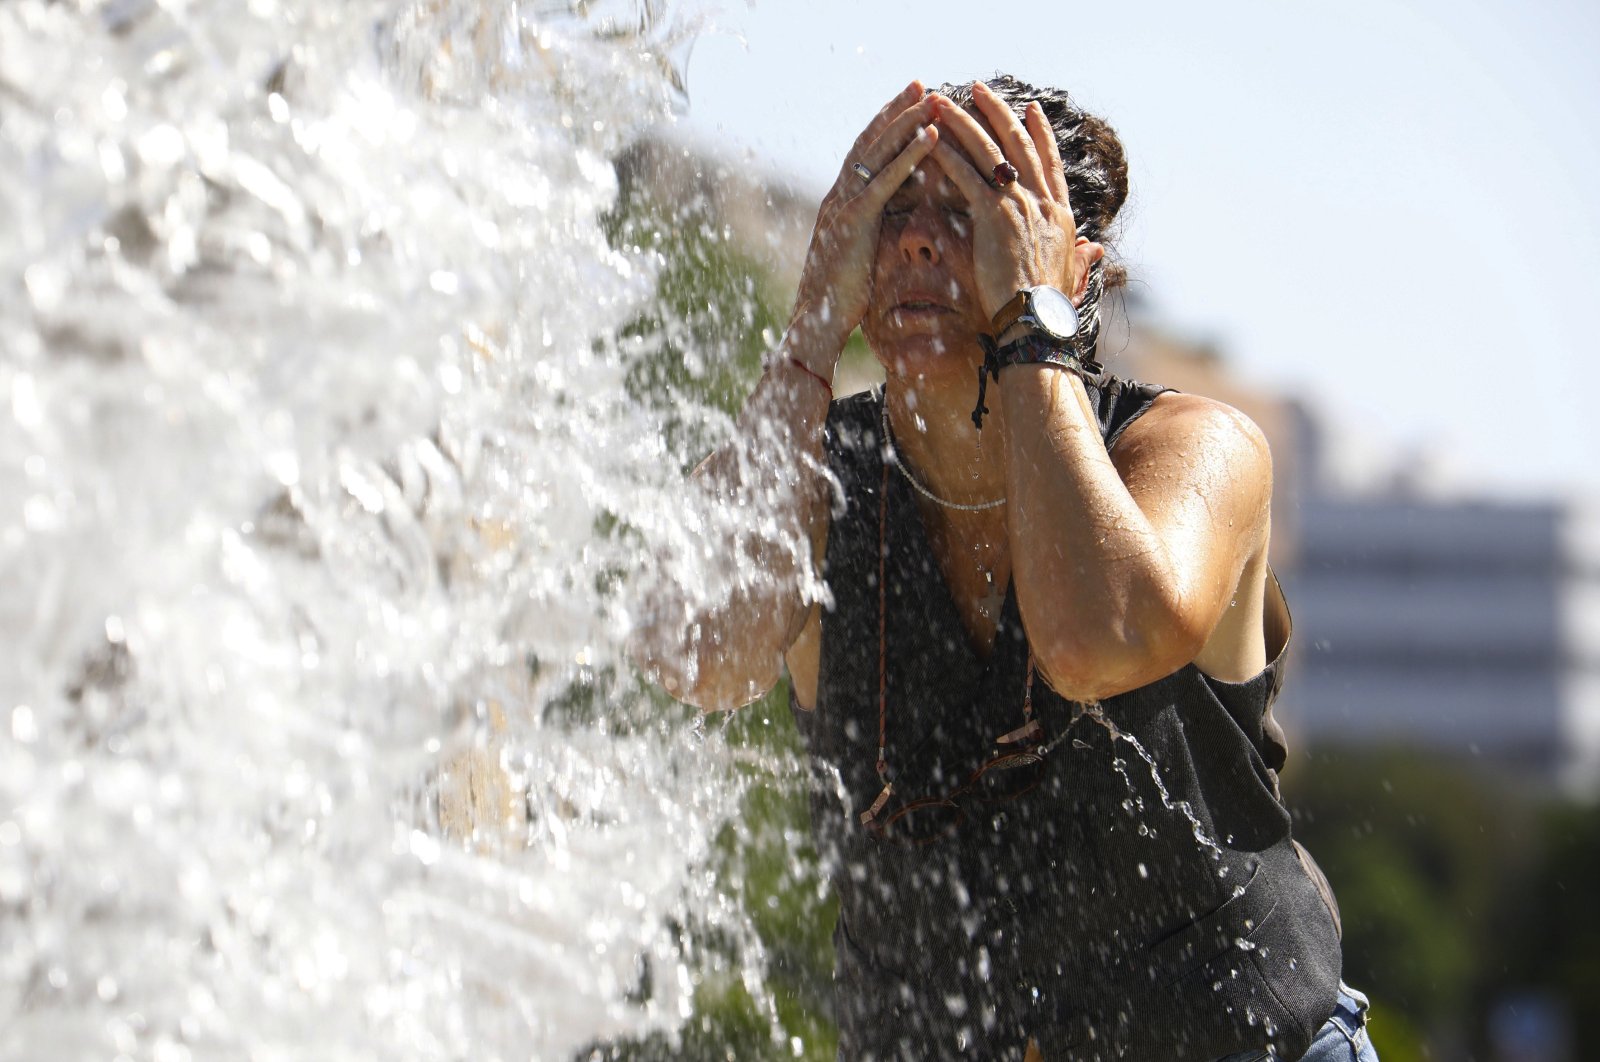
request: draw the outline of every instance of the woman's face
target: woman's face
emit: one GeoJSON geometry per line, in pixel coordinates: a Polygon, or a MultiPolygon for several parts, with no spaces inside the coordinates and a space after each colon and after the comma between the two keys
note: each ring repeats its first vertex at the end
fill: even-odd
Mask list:
{"type": "Polygon", "coordinates": [[[971,221],[966,200],[935,163],[928,160],[900,187],[884,209],[872,279],[872,294],[862,327],[870,346],[889,374],[929,377],[957,374],[968,383],[981,356],[975,337],[988,329],[989,321],[978,302],[973,270],[971,221]]]}

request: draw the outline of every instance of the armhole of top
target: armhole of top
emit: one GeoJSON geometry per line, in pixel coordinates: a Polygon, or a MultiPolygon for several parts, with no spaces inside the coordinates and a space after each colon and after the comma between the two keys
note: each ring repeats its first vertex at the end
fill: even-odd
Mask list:
{"type": "Polygon", "coordinates": [[[1247,678],[1239,681],[1231,681],[1213,676],[1202,670],[1196,665],[1190,664],[1213,689],[1237,689],[1250,686],[1270,676],[1268,706],[1275,697],[1282,681],[1283,666],[1292,634],[1292,620],[1279,580],[1269,563],[1267,569],[1262,604],[1262,635],[1266,662],[1262,668],[1247,678]]]}
{"type": "MultiPolygon", "coordinates": [[[[1280,667],[1292,637],[1292,618],[1283,589],[1275,571],[1269,563],[1267,567],[1263,601],[1263,637],[1267,669],[1280,667]]],[[[1182,393],[1172,388],[1160,387],[1151,389],[1127,416],[1119,423],[1114,424],[1105,439],[1108,453],[1113,449],[1127,427],[1150,410],[1161,395],[1182,393]]],[[[1207,676],[1212,681],[1220,681],[1207,676]]]]}
{"type": "MultiPolygon", "coordinates": [[[[1104,442],[1108,453],[1113,450],[1125,429],[1150,410],[1157,399],[1168,393],[1179,393],[1173,388],[1161,387],[1148,390],[1142,399],[1121,421],[1110,425],[1110,430],[1106,432],[1104,442]]],[[[1112,415],[1114,418],[1116,412],[1114,399],[1112,415]]],[[[1125,387],[1127,382],[1117,381],[1125,387]]]]}
{"type": "Polygon", "coordinates": [[[1263,634],[1267,659],[1270,666],[1279,662],[1286,653],[1292,637],[1293,621],[1280,581],[1269,562],[1267,567],[1265,591],[1263,605],[1263,634]]]}

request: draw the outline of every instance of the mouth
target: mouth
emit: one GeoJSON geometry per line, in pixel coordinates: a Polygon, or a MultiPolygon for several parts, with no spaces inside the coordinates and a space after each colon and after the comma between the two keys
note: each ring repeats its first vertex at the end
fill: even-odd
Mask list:
{"type": "Polygon", "coordinates": [[[902,298],[894,304],[894,311],[901,315],[939,315],[954,312],[949,303],[926,293],[917,292],[902,298]]]}

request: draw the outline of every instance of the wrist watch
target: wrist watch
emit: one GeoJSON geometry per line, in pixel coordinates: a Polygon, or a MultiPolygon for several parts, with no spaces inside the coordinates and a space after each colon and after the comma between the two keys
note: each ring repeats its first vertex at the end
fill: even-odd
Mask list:
{"type": "Polygon", "coordinates": [[[1021,290],[994,314],[991,325],[994,336],[1000,337],[1015,324],[1021,323],[1038,333],[1060,342],[1069,341],[1078,331],[1078,314],[1071,300],[1061,291],[1053,287],[1041,285],[1021,290]]]}

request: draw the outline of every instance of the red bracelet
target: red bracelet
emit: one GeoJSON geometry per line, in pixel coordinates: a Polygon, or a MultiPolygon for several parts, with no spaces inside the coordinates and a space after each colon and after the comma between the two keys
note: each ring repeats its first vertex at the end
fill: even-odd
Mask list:
{"type": "Polygon", "coordinates": [[[831,403],[834,393],[831,384],[823,377],[792,356],[785,355],[780,360],[790,363],[815,380],[824,387],[831,403]]]}

